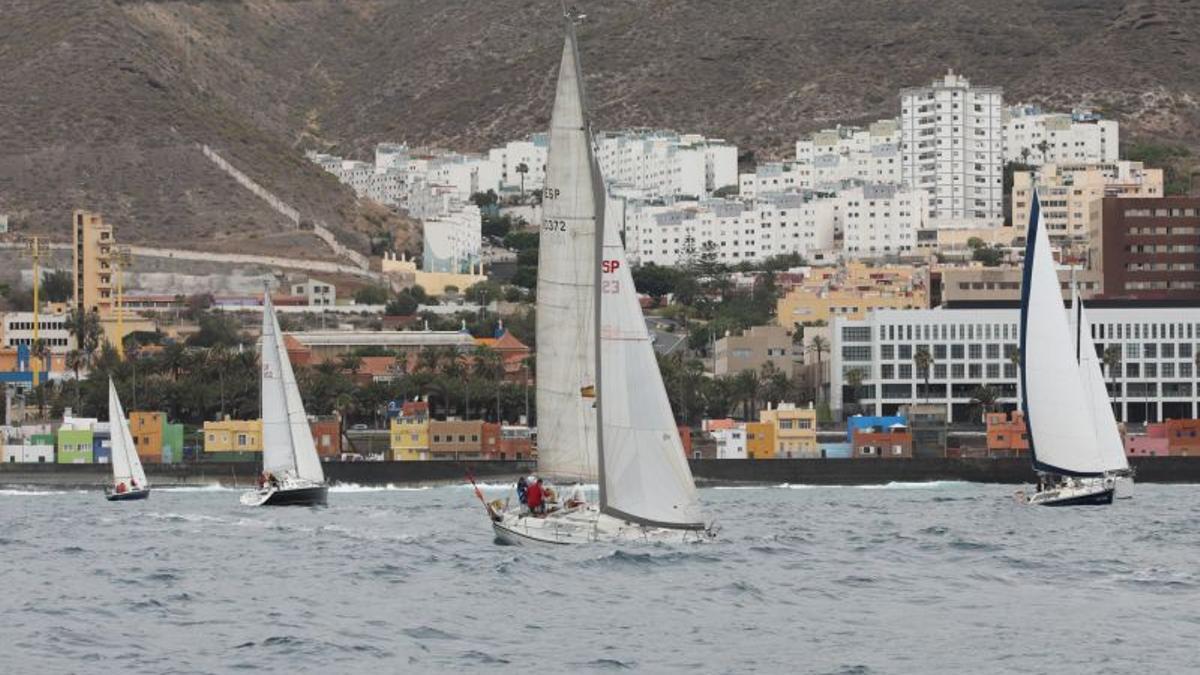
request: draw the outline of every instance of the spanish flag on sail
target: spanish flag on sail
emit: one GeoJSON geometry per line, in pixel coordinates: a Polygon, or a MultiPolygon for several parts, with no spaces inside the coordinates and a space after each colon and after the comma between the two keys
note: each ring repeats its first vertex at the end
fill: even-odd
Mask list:
{"type": "Polygon", "coordinates": [[[581,388],[581,396],[585,398],[595,398],[596,394],[595,387],[594,385],[587,385],[581,388]]]}

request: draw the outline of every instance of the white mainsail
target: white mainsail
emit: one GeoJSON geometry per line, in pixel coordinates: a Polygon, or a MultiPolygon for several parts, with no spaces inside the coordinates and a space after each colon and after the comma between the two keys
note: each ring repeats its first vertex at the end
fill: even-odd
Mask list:
{"type": "Polygon", "coordinates": [[[594,295],[597,260],[597,223],[602,216],[605,192],[593,152],[582,88],[582,80],[574,31],[570,27],[564,44],[551,123],[545,185],[543,191],[543,223],[539,246],[537,298],[537,354],[538,471],[555,480],[590,482],[597,479],[595,397],[595,316],[594,295]]]}
{"type": "Polygon", "coordinates": [[[113,486],[123,483],[130,489],[135,481],[138,488],[145,489],[148,485],[143,467],[134,445],[132,435],[114,384],[110,377],[108,409],[111,432],[111,460],[113,471],[113,486]]]}
{"type": "Polygon", "coordinates": [[[1085,309],[1077,291],[1073,291],[1073,304],[1076,332],[1076,349],[1078,356],[1079,373],[1092,419],[1092,426],[1099,451],[1106,471],[1123,471],[1129,468],[1123,442],[1112,407],[1100,365],[1101,360],[1096,351],[1085,309]]]}
{"type": "Polygon", "coordinates": [[[704,524],[693,479],[678,432],[617,228],[602,222],[604,247],[601,265],[600,300],[600,410],[601,510],[615,517],[657,527],[704,529],[704,524]]]}
{"type": "Polygon", "coordinates": [[[268,293],[264,297],[261,358],[262,362],[261,381],[263,436],[263,469],[280,477],[290,474],[313,482],[324,482],[323,472],[293,370],[288,357],[274,309],[268,293]]]}
{"type": "Polygon", "coordinates": [[[1064,475],[1101,475],[1105,469],[1092,426],[1091,404],[1085,393],[1074,351],[1075,347],[1063,304],[1060,285],[1042,218],[1038,198],[1035,193],[1027,238],[1023,274],[1020,337],[1022,398],[1034,465],[1037,470],[1064,475]]]}

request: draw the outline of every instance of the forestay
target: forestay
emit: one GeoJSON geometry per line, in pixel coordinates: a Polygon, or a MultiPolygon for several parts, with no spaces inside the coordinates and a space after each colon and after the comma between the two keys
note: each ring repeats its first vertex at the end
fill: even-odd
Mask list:
{"type": "Polygon", "coordinates": [[[1092,426],[1099,451],[1106,471],[1122,471],[1129,468],[1124,446],[1112,407],[1100,365],[1101,360],[1096,351],[1086,310],[1077,292],[1073,291],[1073,303],[1076,328],[1076,349],[1079,356],[1079,372],[1092,418],[1092,426]]]}
{"type": "Polygon", "coordinates": [[[290,473],[309,481],[323,482],[324,477],[293,370],[288,357],[275,312],[268,293],[264,297],[262,332],[262,361],[261,384],[263,429],[263,469],[282,477],[290,473]]]}
{"type": "Polygon", "coordinates": [[[128,487],[133,487],[134,481],[139,488],[146,488],[148,485],[142,464],[136,450],[125,414],[112,379],[110,377],[108,409],[111,432],[111,459],[113,471],[113,486],[123,483],[128,487]]]}
{"type": "Polygon", "coordinates": [[[596,354],[594,289],[597,258],[596,226],[604,207],[604,190],[593,154],[582,88],[582,79],[573,29],[569,29],[563,50],[551,123],[545,185],[543,191],[543,224],[540,237],[537,296],[537,356],[538,472],[556,480],[592,482],[597,479],[594,363],[596,354]]]}
{"type": "Polygon", "coordinates": [[[1035,469],[1065,475],[1100,475],[1104,469],[1092,424],[1091,405],[1084,392],[1075,353],[1075,341],[1072,337],[1047,234],[1043,225],[1038,197],[1035,193],[1026,244],[1022,291],[1021,326],[1021,382],[1023,403],[1035,469]]]}
{"type": "Polygon", "coordinates": [[[604,240],[600,288],[601,317],[600,344],[600,404],[602,480],[601,510],[610,515],[652,526],[703,530],[704,525],[694,483],[673,416],[617,228],[602,224],[604,240]]]}

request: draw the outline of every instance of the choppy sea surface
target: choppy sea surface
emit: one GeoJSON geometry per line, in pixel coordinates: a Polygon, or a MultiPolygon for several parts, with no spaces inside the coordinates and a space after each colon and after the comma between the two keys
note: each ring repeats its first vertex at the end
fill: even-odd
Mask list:
{"type": "MultiPolygon", "coordinates": [[[[236,490],[156,488],[148,502],[106,503],[99,492],[0,489],[0,669],[7,673],[216,673],[234,671],[341,673],[478,671],[559,673],[615,671],[723,673],[1200,673],[1200,486],[1137,486],[1137,498],[1106,508],[1030,508],[1014,503],[1010,487],[933,482],[868,488],[788,486],[701,490],[703,501],[722,529],[717,544],[522,548],[496,546],[481,507],[466,486],[414,489],[341,487],[332,490],[328,509],[240,507],[236,490]]],[[[499,497],[505,485],[486,489],[499,497]]]]}

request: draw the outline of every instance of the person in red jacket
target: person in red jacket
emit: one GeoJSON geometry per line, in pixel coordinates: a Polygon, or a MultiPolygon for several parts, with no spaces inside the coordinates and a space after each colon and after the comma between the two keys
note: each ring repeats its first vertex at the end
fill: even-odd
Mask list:
{"type": "Polygon", "coordinates": [[[529,485],[526,492],[526,502],[530,510],[534,514],[541,514],[545,512],[544,494],[543,483],[542,479],[538,478],[535,482],[529,485]]]}

